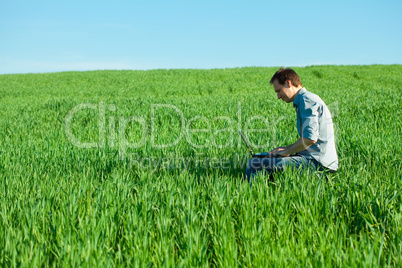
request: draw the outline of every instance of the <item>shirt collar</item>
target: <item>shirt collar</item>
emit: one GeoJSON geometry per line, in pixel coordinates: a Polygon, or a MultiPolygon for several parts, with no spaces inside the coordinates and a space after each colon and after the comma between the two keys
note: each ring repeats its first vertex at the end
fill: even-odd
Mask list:
{"type": "Polygon", "coordinates": [[[302,94],[303,94],[307,91],[304,87],[300,89],[297,94],[293,102],[293,107],[296,108],[299,104],[300,99],[302,94]]]}

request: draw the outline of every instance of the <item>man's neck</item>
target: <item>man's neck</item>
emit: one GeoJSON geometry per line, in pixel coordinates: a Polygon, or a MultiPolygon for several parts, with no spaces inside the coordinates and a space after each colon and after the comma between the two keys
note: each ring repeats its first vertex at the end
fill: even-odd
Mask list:
{"type": "Polygon", "coordinates": [[[292,98],[291,97],[291,102],[293,102],[296,97],[301,89],[304,87],[300,86],[296,88],[294,88],[294,90],[295,92],[292,98]]]}

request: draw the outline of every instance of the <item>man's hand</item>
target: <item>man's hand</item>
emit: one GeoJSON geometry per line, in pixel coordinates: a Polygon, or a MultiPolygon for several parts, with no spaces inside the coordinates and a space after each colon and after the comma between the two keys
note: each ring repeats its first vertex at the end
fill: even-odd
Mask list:
{"type": "Polygon", "coordinates": [[[283,156],[285,157],[290,155],[286,153],[286,147],[279,147],[274,149],[267,153],[270,155],[275,156],[283,156]]]}

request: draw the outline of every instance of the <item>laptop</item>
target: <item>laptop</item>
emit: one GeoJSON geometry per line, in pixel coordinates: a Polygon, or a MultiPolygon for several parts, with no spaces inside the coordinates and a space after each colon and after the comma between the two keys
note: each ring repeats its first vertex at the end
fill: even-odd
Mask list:
{"type": "MultiPolygon", "coordinates": [[[[253,158],[269,158],[274,156],[268,154],[267,152],[259,153],[254,153],[247,141],[245,137],[241,131],[241,129],[240,128],[239,133],[248,150],[253,158]]],[[[278,157],[277,155],[276,157],[278,157]]]]}

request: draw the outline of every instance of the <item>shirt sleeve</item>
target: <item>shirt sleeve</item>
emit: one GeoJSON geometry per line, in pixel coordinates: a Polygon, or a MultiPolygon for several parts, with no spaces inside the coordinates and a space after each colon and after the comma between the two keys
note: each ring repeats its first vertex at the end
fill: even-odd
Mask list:
{"type": "Polygon", "coordinates": [[[301,128],[301,137],[303,137],[312,140],[317,141],[319,136],[319,111],[320,107],[318,103],[317,102],[311,103],[307,102],[305,99],[300,108],[301,128]]]}

